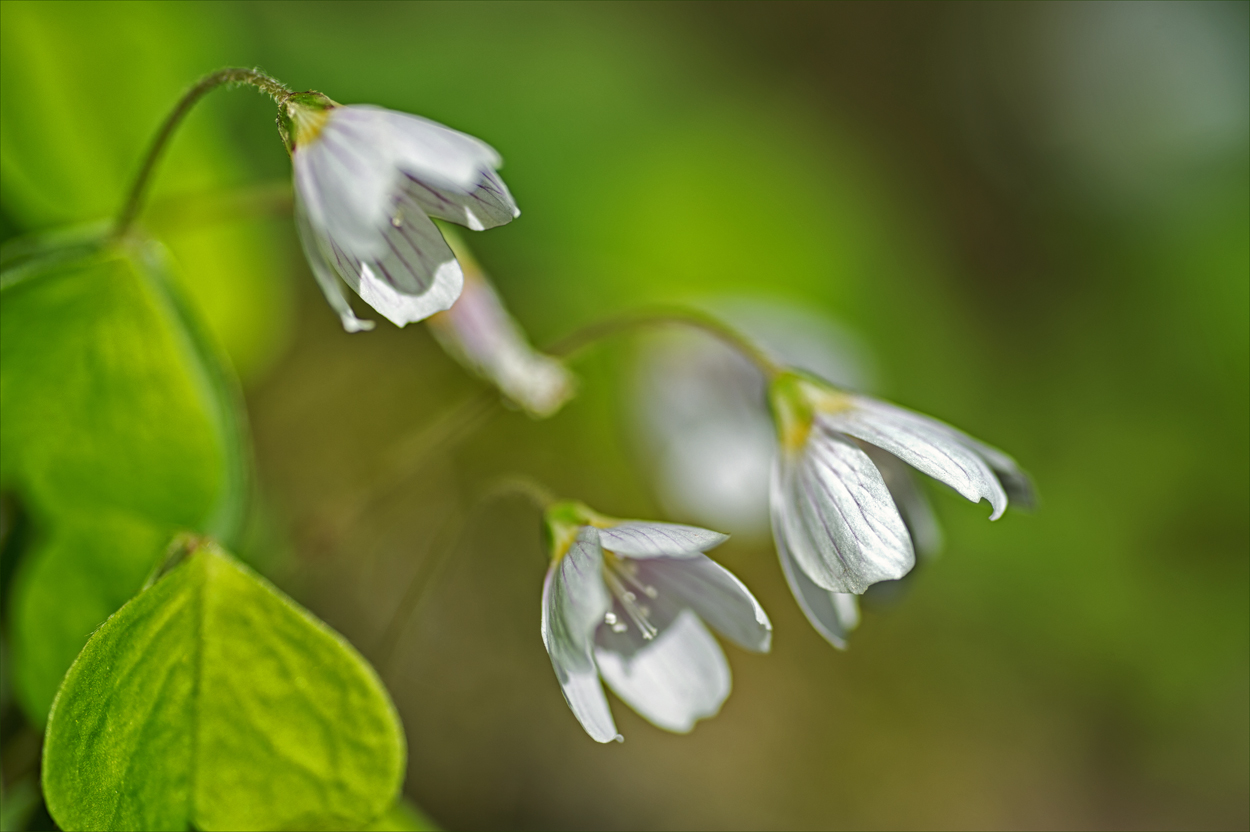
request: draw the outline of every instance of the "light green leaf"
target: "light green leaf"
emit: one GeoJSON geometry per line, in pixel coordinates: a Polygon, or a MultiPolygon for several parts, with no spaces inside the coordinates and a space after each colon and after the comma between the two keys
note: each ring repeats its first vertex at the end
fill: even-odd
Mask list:
{"type": "Polygon", "coordinates": [[[247,453],[234,386],[164,274],[163,254],[154,243],[125,246],[81,246],[72,257],[56,251],[21,266],[23,279],[5,282],[0,305],[0,473],[4,486],[17,492],[34,517],[41,541],[20,565],[13,594],[13,645],[18,698],[33,720],[44,719],[59,680],[92,630],[138,590],[166,540],[178,529],[191,529],[231,541],[240,529],[246,502],[247,453]]]}
{"type": "Polygon", "coordinates": [[[48,271],[5,288],[0,306],[0,474],[37,508],[53,513],[91,509],[122,509],[163,522],[227,537],[237,529],[243,508],[242,482],[244,473],[234,395],[163,275],[160,249],[153,243],[129,247],[109,246],[70,262],[55,262],[48,271]]]}
{"type": "MultiPolygon", "coordinates": [[[[106,218],[117,211],[158,126],[188,86],[204,74],[228,63],[238,48],[239,31],[231,31],[229,9],[186,4],[149,4],[6,2],[0,5],[0,193],[7,213],[23,227],[33,229],[106,218]]],[[[267,160],[286,177],[286,158],[274,127],[274,106],[248,89],[232,93],[220,91],[198,106],[175,136],[154,180],[152,209],[144,218],[175,220],[161,231],[180,267],[185,287],[242,373],[258,370],[277,353],[289,314],[288,268],[284,266],[287,225],[257,223],[255,216],[184,225],[175,221],[203,200],[187,200],[188,195],[213,195],[255,183],[258,174],[227,137],[227,114],[240,111],[273,132],[267,160]]]]}
{"type": "Polygon", "coordinates": [[[409,801],[401,798],[382,816],[364,827],[364,832],[437,832],[441,828],[409,801]]]}
{"type": "Polygon", "coordinates": [[[277,829],[358,828],[381,815],[395,799],[404,773],[405,747],[399,719],[378,677],[358,653],[324,624],[215,546],[204,546],[123,607],[94,634],[66,676],[53,707],[45,739],[43,785],[48,807],[57,823],[66,829],[277,829]]]}
{"type": "Polygon", "coordinates": [[[22,569],[16,577],[10,613],[14,635],[14,680],[16,691],[33,718],[43,722],[62,678],[94,629],[136,594],[170,540],[170,532],[133,515],[118,513],[98,513],[61,518],[41,542],[25,555],[22,569]]]}

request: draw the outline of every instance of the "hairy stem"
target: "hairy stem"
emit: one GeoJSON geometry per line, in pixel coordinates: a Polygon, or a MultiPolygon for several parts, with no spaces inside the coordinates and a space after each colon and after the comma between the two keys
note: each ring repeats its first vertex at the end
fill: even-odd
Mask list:
{"type": "Polygon", "coordinates": [[[156,166],[176,129],[185,116],[203,96],[212,90],[225,84],[250,85],[267,94],[279,103],[292,91],[275,79],[257,70],[237,67],[221,69],[202,78],[189,89],[166,118],[149,148],[123,205],[117,216],[113,234],[119,237],[125,234],[134,222],[142,206],[156,166]]]}
{"type": "Polygon", "coordinates": [[[545,351],[554,356],[563,358],[610,336],[643,328],[664,325],[679,325],[701,330],[719,339],[756,365],[766,377],[772,378],[783,370],[751,340],[716,317],[699,310],[683,307],[657,307],[623,314],[589,325],[552,344],[545,351]]]}

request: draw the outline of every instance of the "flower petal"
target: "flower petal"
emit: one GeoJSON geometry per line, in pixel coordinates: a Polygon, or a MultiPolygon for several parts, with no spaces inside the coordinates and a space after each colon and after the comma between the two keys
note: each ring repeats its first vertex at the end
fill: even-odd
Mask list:
{"type": "Polygon", "coordinates": [[[680,733],[689,732],[698,719],[715,715],[730,692],[731,678],[728,665],[719,645],[693,612],[685,610],[655,641],[629,659],[601,647],[595,653],[604,680],[615,693],[642,716],[660,728],[680,733]]]}
{"type": "Polygon", "coordinates": [[[624,741],[622,735],[618,733],[603,689],[598,670],[572,673],[562,685],[562,691],[570,708],[588,735],[597,742],[604,743],[615,741],[624,741]]]}
{"type": "Polygon", "coordinates": [[[410,114],[363,105],[352,105],[352,118],[359,118],[363,126],[375,119],[388,127],[389,148],[396,167],[430,184],[466,191],[476,186],[482,171],[498,169],[502,163],[500,156],[492,147],[479,139],[428,119],[410,114]]]}
{"type": "Polygon", "coordinates": [[[878,468],[910,534],[917,554],[927,557],[933,557],[940,553],[943,546],[943,534],[930,503],[909,467],[894,455],[867,443],[861,443],[861,447],[878,468]]]}
{"type": "Polygon", "coordinates": [[[779,557],[783,571],[795,598],[808,620],[819,633],[836,648],[846,650],[849,634],[859,623],[858,603],[855,595],[831,592],[818,586],[807,577],[795,561],[785,542],[784,533],[778,532],[776,539],[779,557]]]}
{"type": "Polygon", "coordinates": [[[326,123],[315,139],[294,149],[292,160],[296,193],[305,206],[313,228],[322,233],[332,231],[339,245],[362,256],[377,255],[386,248],[381,231],[387,223],[400,173],[396,168],[382,127],[352,124],[349,108],[335,108],[329,112],[326,123]]]}
{"type": "Polygon", "coordinates": [[[769,652],[773,627],[762,607],[743,583],[729,571],[705,556],[700,555],[689,559],[652,559],[640,564],[640,571],[647,583],[655,587],[660,598],[674,596],[699,615],[702,620],[724,636],[747,650],[758,652],[769,652]]]}
{"type": "Polygon", "coordinates": [[[466,276],[460,297],[450,309],[430,317],[427,324],[444,349],[474,373],[497,386],[506,397],[534,417],[545,418],[554,414],[574,394],[575,384],[573,376],[560,361],[536,351],[530,346],[520,328],[507,312],[491,284],[457,240],[447,238],[466,276]]]}
{"type": "Polygon", "coordinates": [[[1036,491],[1028,474],[1021,469],[1012,457],[1002,451],[956,430],[956,438],[983,458],[990,467],[1012,503],[1029,510],[1036,508],[1036,491]]]}
{"type": "Polygon", "coordinates": [[[456,223],[476,231],[499,226],[509,222],[520,215],[520,211],[505,184],[492,170],[485,169],[480,172],[477,183],[466,190],[442,187],[405,173],[406,181],[403,186],[408,195],[430,216],[456,223]]]}
{"type": "Polygon", "coordinates": [[[322,254],[316,236],[302,206],[297,196],[294,211],[298,237],[314,277],[331,307],[339,316],[345,331],[352,332],[374,329],[374,322],[357,318],[346,298],[342,284],[322,254]]]}
{"type": "Polygon", "coordinates": [[[989,465],[961,439],[955,438],[963,435],[951,426],[914,412],[867,397],[855,397],[853,406],[837,413],[819,413],[816,421],[831,430],[850,435],[888,451],[922,472],[947,484],[971,501],[988,500],[992,507],[991,519],[997,519],[1007,507],[1007,496],[989,465]]]}
{"type": "Polygon", "coordinates": [[[672,557],[693,557],[728,540],[727,535],[696,527],[678,524],[631,520],[600,530],[600,540],[605,549],[633,558],[672,557]]]}
{"type": "Polygon", "coordinates": [[[592,651],[594,632],[609,606],[609,597],[602,578],[602,550],[598,544],[597,531],[585,526],[567,553],[548,570],[543,589],[541,634],[563,693],[571,709],[588,734],[598,742],[609,742],[618,737],[599,679],[592,651]]]}
{"type": "Polygon", "coordinates": [[[863,593],[871,583],[899,578],[914,566],[914,552],[910,536],[878,469],[858,446],[845,437],[822,429],[817,422],[794,462],[779,460],[774,474],[773,515],[783,528],[791,552],[807,576],[818,585],[833,592],[863,593]]]}
{"type": "Polygon", "coordinates": [[[423,319],[451,307],[459,296],[463,286],[463,273],[451,250],[432,221],[406,196],[400,195],[394,207],[391,219],[379,233],[385,249],[379,254],[374,255],[353,249],[331,229],[323,237],[323,253],[344,280],[371,306],[398,326],[423,319]]]}

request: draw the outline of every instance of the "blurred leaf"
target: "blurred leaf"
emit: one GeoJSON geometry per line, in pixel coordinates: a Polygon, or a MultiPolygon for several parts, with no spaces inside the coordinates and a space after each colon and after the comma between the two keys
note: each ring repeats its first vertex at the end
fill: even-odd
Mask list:
{"type": "Polygon", "coordinates": [[[25,829],[30,817],[39,804],[40,795],[32,775],[21,779],[4,790],[3,798],[0,802],[0,832],[14,832],[25,829]]]}
{"type": "Polygon", "coordinates": [[[411,803],[401,797],[383,816],[362,828],[368,832],[435,832],[441,828],[431,820],[411,803]]]}
{"type": "Polygon", "coordinates": [[[137,591],[164,543],[175,529],[193,529],[232,541],[239,531],[245,510],[247,458],[235,388],[165,276],[160,247],[139,243],[129,247],[99,246],[68,258],[53,254],[24,267],[25,278],[15,284],[6,270],[0,316],[0,474],[6,487],[18,492],[43,534],[42,542],[19,567],[14,589],[13,646],[18,697],[33,720],[42,721],[60,678],[94,627],[137,591]]]}
{"type": "Polygon", "coordinates": [[[355,828],[384,812],[399,790],[406,752],[397,714],[374,671],[341,637],[222,551],[208,545],[196,551],[153,586],[132,600],[97,631],[67,674],[52,711],[45,740],[43,775],[48,808],[61,827],[101,829],[232,829],[355,828]]]}
{"type": "Polygon", "coordinates": [[[60,681],[85,643],[88,635],[138,591],[170,539],[169,531],[133,515],[103,513],[59,518],[46,539],[27,554],[15,586],[10,620],[14,631],[15,685],[30,715],[39,723],[45,720],[60,681]]]}
{"type": "MultiPolygon", "coordinates": [[[[32,229],[105,217],[117,211],[156,129],[187,86],[222,62],[220,46],[235,38],[222,17],[194,4],[57,4],[6,2],[0,10],[0,166],[0,197],[12,218],[32,229]]],[[[230,222],[179,230],[167,240],[185,275],[185,284],[237,366],[246,373],[261,366],[278,347],[287,315],[287,293],[275,229],[237,218],[230,222]]],[[[247,167],[226,141],[220,101],[211,100],[200,105],[175,136],[158,171],[153,195],[213,192],[251,180],[247,167]]],[[[272,153],[283,155],[275,133],[272,153]]]]}
{"type": "Polygon", "coordinates": [[[228,539],[237,529],[243,509],[244,460],[235,393],[163,274],[160,249],[151,243],[128,247],[109,246],[71,262],[54,263],[47,271],[4,289],[0,317],[0,472],[35,508],[47,512],[79,512],[89,509],[126,510],[172,526],[191,527],[228,539]]]}

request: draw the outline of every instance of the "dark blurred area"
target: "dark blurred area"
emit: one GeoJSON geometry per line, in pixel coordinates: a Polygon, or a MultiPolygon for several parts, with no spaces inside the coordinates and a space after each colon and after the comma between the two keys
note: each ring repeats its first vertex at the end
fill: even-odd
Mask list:
{"type": "Polygon", "coordinates": [[[1250,34],[1247,2],[1071,4],[753,3],[645,4],[165,3],[4,3],[0,127],[5,237],[110,213],[160,119],[196,76],[224,65],[258,66],[294,87],[425,115],[481,137],[500,150],[523,216],[504,228],[466,237],[518,320],[540,346],[604,316],[646,303],[746,296],[783,300],[834,319],[871,349],[880,395],[948,421],[1012,453],[1038,482],[1041,508],[988,523],[985,510],[929,483],[948,545],[892,598],[872,604],[845,654],[823,642],[794,605],[766,535],[739,535],[712,554],[753,589],[775,624],[773,653],[758,657],[727,646],[735,688],[722,712],[684,737],[660,732],[613,699],[623,745],[592,743],[565,706],[538,633],[544,562],[536,510],[519,499],[478,499],[499,477],[520,472],[611,515],[696,522],[664,511],[654,492],[653,464],[633,425],[637,337],[617,339],[577,359],[580,396],[545,423],[503,410],[463,442],[414,457],[434,421],[481,391],[419,326],[347,335],[322,299],[272,198],[208,222],[178,208],[195,199],[290,179],[269,103],[249,90],[216,93],[188,121],[164,165],[146,222],[167,241],[246,386],[260,480],[249,557],[379,664],[409,732],[408,794],[445,828],[1246,828],[1250,823],[1250,34]],[[406,591],[448,546],[455,547],[388,657],[381,648],[406,591]],[[459,538],[444,531],[459,512],[470,518],[459,538]]]}

